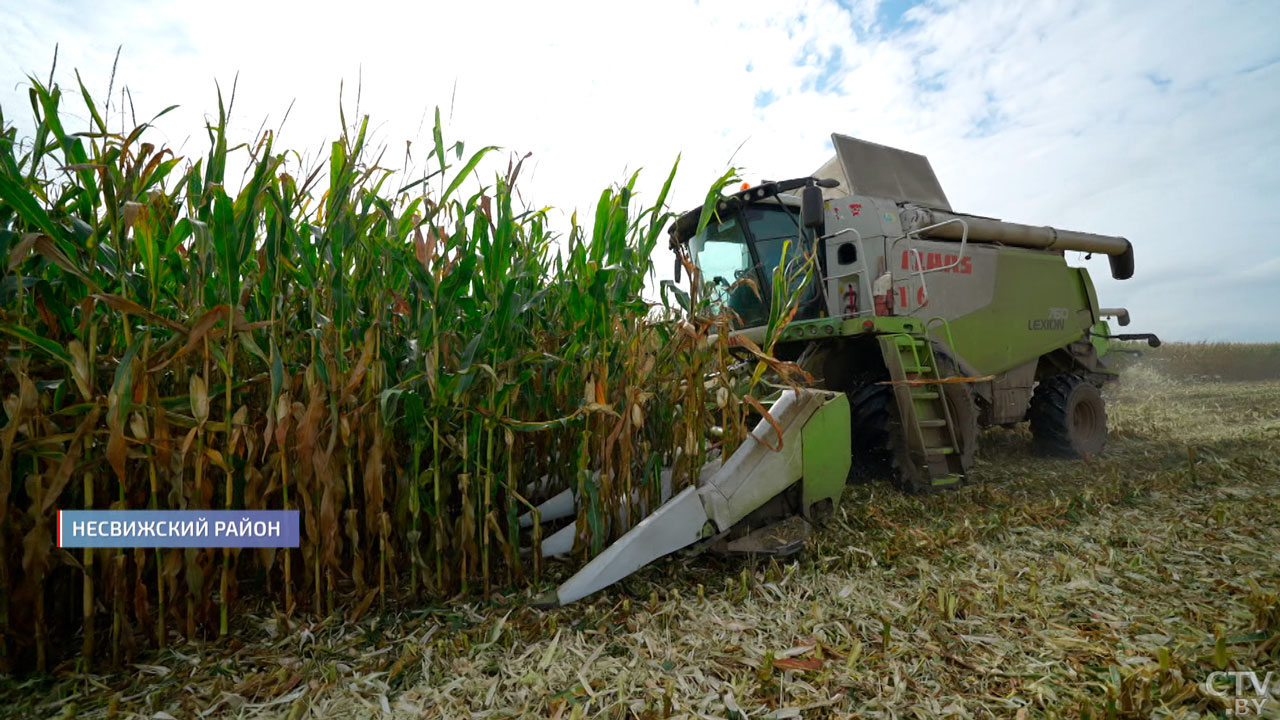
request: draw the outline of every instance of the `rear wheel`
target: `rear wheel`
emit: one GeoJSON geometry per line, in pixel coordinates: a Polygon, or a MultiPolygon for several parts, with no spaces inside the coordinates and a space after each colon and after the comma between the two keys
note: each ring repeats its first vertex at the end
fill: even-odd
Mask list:
{"type": "MultiPolygon", "coordinates": [[[[852,457],[851,478],[860,480],[879,479],[888,480],[904,491],[914,493],[933,490],[927,471],[911,458],[892,386],[876,384],[876,379],[858,381],[848,393],[851,415],[851,447],[852,457]]],[[[970,386],[965,383],[940,384],[953,419],[963,470],[967,474],[974,462],[978,433],[978,414],[970,386]]],[[[943,377],[954,374],[948,358],[938,357],[943,377]]]]}
{"type": "Polygon", "coordinates": [[[1096,454],[1104,448],[1107,431],[1105,403],[1099,388],[1081,376],[1069,374],[1054,376],[1042,381],[1036,387],[1028,413],[1035,446],[1040,453],[1069,457],[1084,457],[1096,454]]]}

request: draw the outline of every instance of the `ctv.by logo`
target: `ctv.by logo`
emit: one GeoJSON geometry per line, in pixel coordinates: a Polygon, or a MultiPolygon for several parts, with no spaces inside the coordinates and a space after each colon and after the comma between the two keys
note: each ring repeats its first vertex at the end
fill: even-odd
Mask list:
{"type": "Polygon", "coordinates": [[[1256,671],[1217,671],[1210,674],[1203,685],[1207,693],[1228,700],[1227,714],[1237,716],[1258,716],[1280,692],[1280,677],[1273,683],[1273,672],[1269,671],[1260,678],[1256,671]]]}

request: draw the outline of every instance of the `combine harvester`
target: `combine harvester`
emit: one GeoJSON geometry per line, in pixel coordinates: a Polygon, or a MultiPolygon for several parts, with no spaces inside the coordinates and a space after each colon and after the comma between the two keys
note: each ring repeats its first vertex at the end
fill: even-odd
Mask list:
{"type": "MultiPolygon", "coordinates": [[[[801,288],[797,313],[774,348],[779,359],[794,361],[816,378],[816,388],[782,391],[768,410],[778,429],[763,419],[732,456],[703,468],[701,483],[671,496],[668,486],[664,503],[543,600],[544,605],[568,604],[608,586],[658,558],[701,542],[731,552],[788,554],[801,548],[812,519],[837,503],[852,468],[857,476],[886,477],[910,493],[963,483],[973,463],[979,427],[1029,422],[1036,446],[1045,453],[1078,457],[1099,453],[1106,438],[1106,414],[1101,387],[1116,375],[1105,363],[1109,341],[1143,339],[1158,346],[1155,335],[1112,335],[1104,316],[1128,325],[1127,310],[1101,308],[1087,270],[1066,265],[1064,250],[1107,254],[1114,279],[1130,279],[1134,269],[1133,246],[1124,238],[1012,223],[953,211],[925,156],[834,134],[836,156],[810,177],[766,183],[719,200],[715,219],[698,233],[700,208],[679,217],[670,230],[673,251],[692,262],[716,294],[741,320],[737,333],[758,342],[764,338],[775,268],[782,264],[784,277],[797,279],[816,238],[814,281],[801,288]]],[[[575,498],[567,491],[539,507],[542,523],[574,516],[575,498]]],[[[543,542],[543,555],[564,554],[573,547],[575,528],[572,522],[543,542]]]]}

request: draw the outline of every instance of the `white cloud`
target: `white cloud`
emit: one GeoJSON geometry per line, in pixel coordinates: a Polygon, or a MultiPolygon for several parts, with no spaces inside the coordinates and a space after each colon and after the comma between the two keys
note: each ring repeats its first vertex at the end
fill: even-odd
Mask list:
{"type": "Polygon", "coordinates": [[[957,210],[1129,237],[1137,247],[1137,277],[1114,283],[1101,257],[1088,262],[1106,305],[1129,305],[1135,325],[1174,339],[1280,340],[1280,271],[1274,267],[1280,198],[1280,7],[1270,3],[1030,3],[954,0],[912,8],[901,25],[884,23],[876,1],[648,3],[275,3],[271,2],[50,4],[0,10],[0,100],[9,119],[26,114],[23,73],[46,74],[54,43],[60,43],[59,79],[73,88],[75,66],[97,96],[105,92],[115,48],[123,44],[117,87],[127,82],[141,120],[175,101],[184,108],[160,123],[165,138],[197,152],[204,147],[202,116],[214,110],[213,79],[227,90],[240,72],[234,128],[246,140],[268,115],[273,126],[296,99],[281,143],[315,153],[338,132],[338,82],[344,79],[349,121],[361,79],[361,111],[370,113],[391,165],[398,166],[406,138],[420,137],[414,151],[425,154],[434,106],[452,114],[449,137],[534,153],[524,193],[542,203],[589,209],[601,188],[644,166],[643,186],[651,198],[678,153],[684,153],[674,199],[678,208],[693,206],[733,154],[751,180],[803,175],[826,160],[828,133],[841,132],[927,154],[957,210]]]}

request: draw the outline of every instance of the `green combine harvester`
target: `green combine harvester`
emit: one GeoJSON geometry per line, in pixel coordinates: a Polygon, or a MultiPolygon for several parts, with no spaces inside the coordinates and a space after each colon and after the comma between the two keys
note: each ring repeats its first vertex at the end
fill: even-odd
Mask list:
{"type": "MultiPolygon", "coordinates": [[[[736,333],[758,343],[764,336],[776,267],[792,286],[778,296],[799,294],[796,314],[774,347],[775,356],[796,362],[816,379],[815,388],[782,391],[768,409],[776,427],[762,419],[735,453],[702,469],[700,485],[664,495],[664,503],[543,600],[547,605],[567,604],[604,588],[660,557],[701,542],[728,552],[788,554],[801,548],[813,518],[837,503],[849,476],[887,478],[909,493],[962,484],[972,468],[980,426],[1009,425],[1028,420],[1036,446],[1045,453],[1081,457],[1101,452],[1107,433],[1102,386],[1117,376],[1106,364],[1109,341],[1143,339],[1158,346],[1154,334],[1112,335],[1106,316],[1128,325],[1127,310],[1101,307],[1087,270],[1066,265],[1064,250],[1107,254],[1114,279],[1130,279],[1134,269],[1133,246],[1124,238],[1012,223],[953,211],[926,157],[836,134],[831,137],[837,154],[811,177],[765,183],[719,200],[714,220],[698,233],[701,207],[680,217],[670,229],[672,249],[697,267],[703,283],[738,318],[736,333]],[[815,246],[816,262],[808,284],[800,284],[815,246]]],[[[568,490],[539,507],[544,524],[574,516],[576,500],[568,490]]],[[[570,552],[576,529],[572,522],[543,541],[544,556],[570,552]]]]}

